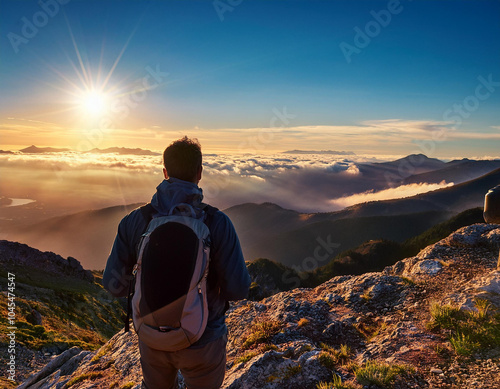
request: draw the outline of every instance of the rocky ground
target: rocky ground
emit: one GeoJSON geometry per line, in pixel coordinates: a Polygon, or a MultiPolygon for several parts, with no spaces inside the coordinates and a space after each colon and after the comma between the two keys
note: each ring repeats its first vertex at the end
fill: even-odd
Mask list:
{"type": "MultiPolygon", "coordinates": [[[[316,388],[320,382],[331,382],[321,388],[457,388],[500,388],[500,272],[497,267],[500,244],[500,227],[496,225],[476,224],[459,230],[437,243],[421,251],[417,256],[403,260],[379,273],[336,277],[313,289],[296,289],[274,295],[258,302],[242,301],[232,306],[227,315],[229,334],[227,370],[223,388],[316,388]],[[483,331],[480,344],[471,336],[458,334],[458,320],[468,331],[483,331]],[[439,316],[435,312],[446,313],[439,316]]],[[[126,334],[121,331],[99,350],[92,353],[73,348],[53,359],[51,363],[24,383],[21,388],[139,388],[141,375],[136,335],[132,332],[126,334]]]]}

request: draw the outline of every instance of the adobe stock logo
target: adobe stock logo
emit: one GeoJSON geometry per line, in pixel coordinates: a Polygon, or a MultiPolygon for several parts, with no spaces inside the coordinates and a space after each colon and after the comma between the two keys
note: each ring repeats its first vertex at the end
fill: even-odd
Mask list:
{"type": "Polygon", "coordinates": [[[232,11],[244,1],[242,0],[214,0],[212,4],[218,16],[220,21],[223,22],[225,18],[224,15],[227,12],[234,12],[232,11]]]}
{"type": "Polygon", "coordinates": [[[13,49],[16,54],[20,51],[19,46],[22,44],[28,44],[30,40],[37,36],[39,30],[47,25],[50,19],[55,17],[59,13],[61,6],[67,4],[71,0],[40,0],[38,3],[41,9],[41,10],[34,13],[31,18],[23,17],[21,19],[22,25],[20,35],[10,31],[7,35],[13,49]]]}
{"type": "Polygon", "coordinates": [[[282,276],[282,282],[286,284],[293,284],[292,288],[300,287],[301,283],[301,280],[305,280],[310,277],[308,273],[314,270],[323,262],[331,260],[334,256],[335,250],[341,246],[341,244],[336,242],[332,242],[331,235],[327,235],[326,240],[319,236],[316,239],[317,245],[313,251],[313,255],[303,258],[301,265],[291,265],[291,266],[298,276],[292,276],[292,270],[286,270],[282,276]]]}

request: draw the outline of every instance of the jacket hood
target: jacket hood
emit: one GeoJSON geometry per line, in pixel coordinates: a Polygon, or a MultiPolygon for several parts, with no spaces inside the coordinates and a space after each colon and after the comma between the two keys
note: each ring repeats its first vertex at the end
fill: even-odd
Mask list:
{"type": "Polygon", "coordinates": [[[163,180],[157,187],[157,191],[152,198],[151,203],[158,213],[162,215],[167,215],[171,208],[179,204],[184,203],[191,205],[197,213],[197,216],[201,216],[202,212],[200,209],[203,197],[202,189],[196,185],[196,184],[171,177],[167,180],[163,180]]]}

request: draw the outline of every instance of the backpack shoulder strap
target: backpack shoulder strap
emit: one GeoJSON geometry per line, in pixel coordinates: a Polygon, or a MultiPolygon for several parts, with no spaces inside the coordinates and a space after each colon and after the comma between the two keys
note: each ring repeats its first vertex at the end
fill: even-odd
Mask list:
{"type": "Polygon", "coordinates": [[[210,205],[205,203],[201,203],[201,207],[200,208],[205,211],[206,214],[205,221],[204,221],[207,226],[210,227],[212,222],[213,217],[218,210],[219,212],[219,209],[210,205]]]}
{"type": "Polygon", "coordinates": [[[210,205],[205,203],[201,203],[200,208],[206,212],[207,214],[211,214],[212,215],[216,213],[219,209],[210,205]]]}
{"type": "Polygon", "coordinates": [[[142,215],[148,224],[152,219],[153,215],[156,210],[155,209],[150,202],[138,208],[140,209],[142,215]]]}
{"type": "MultiPolygon", "coordinates": [[[[125,324],[125,332],[129,332],[129,326],[130,317],[132,309],[131,305],[133,294],[134,296],[135,274],[129,282],[129,286],[127,298],[127,311],[125,319],[124,318],[125,324]]],[[[146,222],[147,226],[152,219],[155,209],[151,204],[152,203],[147,203],[139,208],[142,215],[146,222]]]]}
{"type": "MultiPolygon", "coordinates": [[[[202,202],[201,207],[205,212],[205,218],[204,222],[210,230],[211,227],[214,215],[219,211],[219,209],[210,205],[203,203],[202,202]]],[[[208,285],[211,289],[215,288],[217,285],[217,279],[215,276],[216,272],[210,271],[209,267],[208,277],[207,281],[208,285]]],[[[212,261],[210,261],[209,265],[211,267],[212,261]]],[[[210,258],[212,255],[212,250],[210,253],[210,258]]],[[[211,241],[209,243],[211,246],[211,241]]]]}

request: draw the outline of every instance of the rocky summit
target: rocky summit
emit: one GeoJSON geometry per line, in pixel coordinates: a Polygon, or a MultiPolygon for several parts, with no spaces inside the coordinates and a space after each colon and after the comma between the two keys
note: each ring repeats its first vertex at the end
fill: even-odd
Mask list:
{"type": "MultiPolygon", "coordinates": [[[[279,293],[257,302],[243,301],[233,304],[227,314],[229,333],[227,370],[223,388],[359,388],[468,388],[500,388],[500,273],[497,267],[500,244],[500,225],[475,224],[460,229],[441,241],[422,250],[417,256],[400,261],[378,273],[335,277],[313,289],[297,289],[279,293]]],[[[29,378],[20,388],[140,388],[141,374],[136,334],[120,331],[99,350],[90,352],[73,348],[56,357],[43,369],[29,378]]]]}

